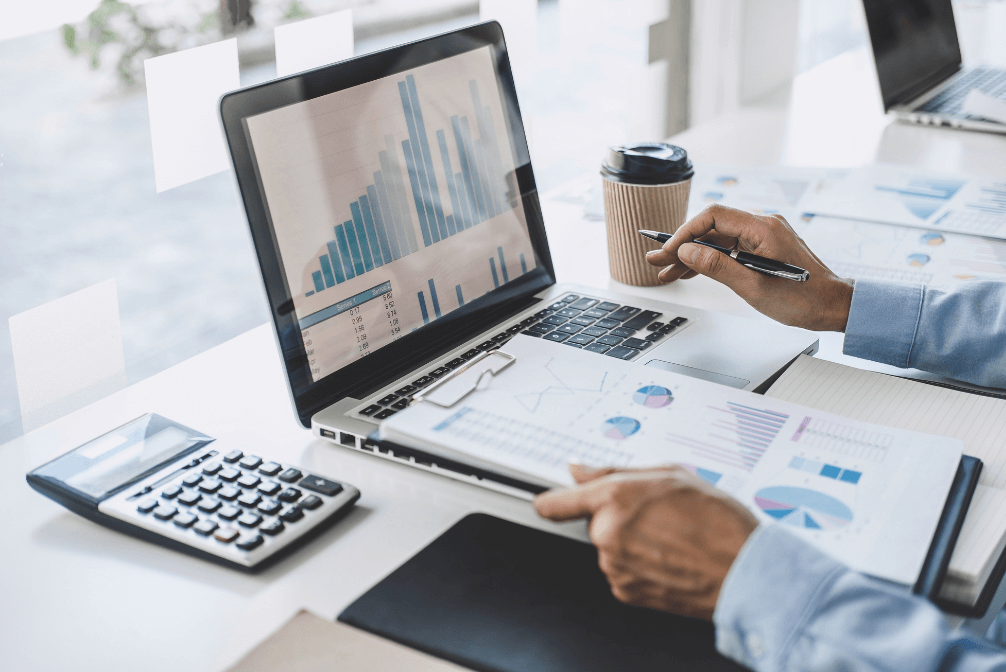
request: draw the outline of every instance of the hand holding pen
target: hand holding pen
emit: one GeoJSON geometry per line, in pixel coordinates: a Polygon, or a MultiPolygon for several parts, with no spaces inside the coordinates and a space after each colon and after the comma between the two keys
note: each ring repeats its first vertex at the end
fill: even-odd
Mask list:
{"type": "Polygon", "coordinates": [[[660,281],[667,283],[704,275],[725,284],[760,312],[783,323],[819,331],[844,331],[848,318],[853,286],[852,281],[839,278],[818,259],[781,216],[760,216],[720,205],[713,205],[680,227],[663,245],[662,249],[648,252],[646,259],[651,265],[664,267],[657,276],[660,281]]]}

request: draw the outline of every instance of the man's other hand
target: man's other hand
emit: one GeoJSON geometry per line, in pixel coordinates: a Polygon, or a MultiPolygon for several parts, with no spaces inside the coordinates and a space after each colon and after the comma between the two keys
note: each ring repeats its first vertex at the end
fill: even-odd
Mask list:
{"type": "Polygon", "coordinates": [[[557,521],[590,518],[589,535],[598,551],[599,566],[607,577],[616,598],[627,603],[711,620],[723,581],[738,552],[759,523],[740,503],[678,466],[637,471],[608,469],[595,470],[571,464],[570,471],[579,485],[574,488],[553,490],[539,495],[534,502],[536,510],[541,516],[557,521]]]}
{"type": "Polygon", "coordinates": [[[667,283],[701,274],[724,283],[758,311],[782,323],[817,331],[844,331],[847,323],[853,290],[852,282],[838,277],[827,268],[780,215],[759,216],[721,205],[712,205],[686,223],[660,249],[647,253],[646,260],[653,266],[666,266],[658,275],[659,280],[667,283]],[[696,238],[728,248],[733,248],[806,269],[811,274],[807,282],[797,282],[752,271],[714,249],[692,243],[696,238]]]}

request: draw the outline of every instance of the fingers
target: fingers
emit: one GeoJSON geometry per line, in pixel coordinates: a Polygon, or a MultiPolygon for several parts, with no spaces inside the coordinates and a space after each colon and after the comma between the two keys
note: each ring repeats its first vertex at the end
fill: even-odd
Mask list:
{"type": "Polygon", "coordinates": [[[568,468],[575,481],[579,484],[583,484],[610,474],[618,470],[614,467],[600,468],[595,468],[580,464],[571,463],[568,468]]]}
{"type": "Polygon", "coordinates": [[[594,489],[588,486],[568,489],[556,489],[538,495],[534,501],[535,510],[540,516],[557,522],[562,521],[581,519],[591,516],[600,505],[600,501],[594,489]]]}
{"type": "MultiPolygon", "coordinates": [[[[731,259],[725,254],[713,249],[693,243],[685,243],[679,247],[678,254],[681,264],[700,274],[704,275],[724,284],[743,297],[747,294],[747,290],[761,279],[758,273],[747,268],[731,259]]],[[[663,272],[657,276],[662,279],[663,272]]]]}

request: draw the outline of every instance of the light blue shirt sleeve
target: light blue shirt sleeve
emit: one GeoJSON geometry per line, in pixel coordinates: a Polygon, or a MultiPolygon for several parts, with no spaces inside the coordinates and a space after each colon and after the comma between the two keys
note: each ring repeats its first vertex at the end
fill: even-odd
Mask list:
{"type": "Polygon", "coordinates": [[[758,672],[853,671],[971,672],[1006,671],[1006,652],[983,640],[952,632],[939,610],[927,601],[878,580],[854,572],[778,525],[760,526],[744,546],[723,584],[713,618],[716,628],[716,647],[722,654],[758,672]]]}
{"type": "Polygon", "coordinates": [[[916,368],[984,386],[1006,388],[1006,283],[993,281],[973,281],[948,290],[920,285],[890,283],[867,280],[856,280],[844,344],[844,354],[905,368],[916,368]]]}

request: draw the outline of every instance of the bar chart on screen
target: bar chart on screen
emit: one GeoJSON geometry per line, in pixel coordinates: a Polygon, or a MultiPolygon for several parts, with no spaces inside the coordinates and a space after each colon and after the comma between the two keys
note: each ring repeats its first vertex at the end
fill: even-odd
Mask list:
{"type": "Polygon", "coordinates": [[[480,49],[248,119],[249,127],[296,315],[302,329],[309,326],[314,347],[311,374],[321,377],[535,270],[537,265],[523,210],[508,122],[489,49],[480,49]],[[336,308],[361,296],[375,297],[344,310],[336,308]]]}

